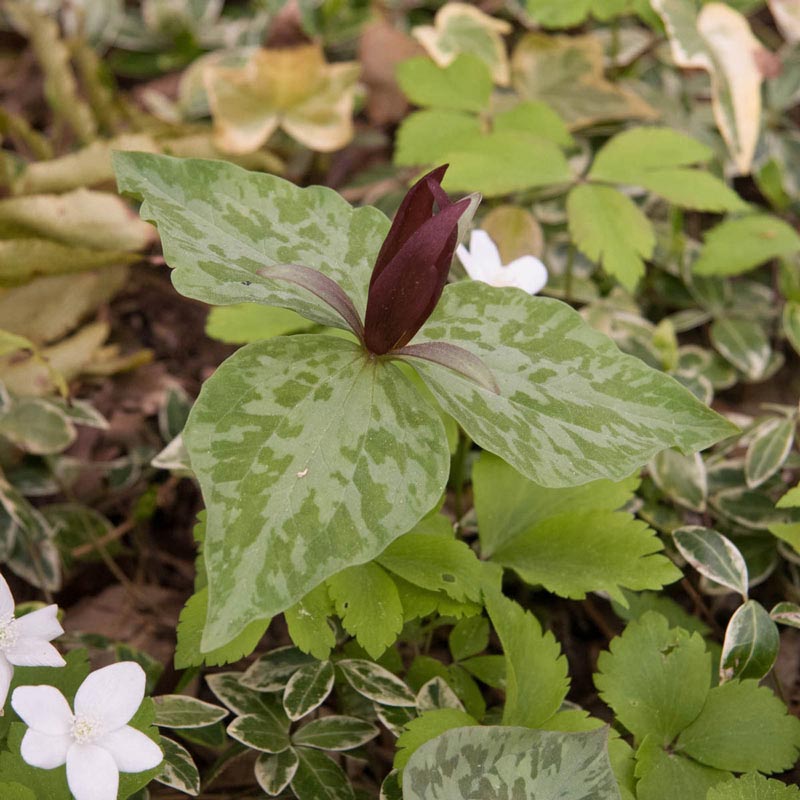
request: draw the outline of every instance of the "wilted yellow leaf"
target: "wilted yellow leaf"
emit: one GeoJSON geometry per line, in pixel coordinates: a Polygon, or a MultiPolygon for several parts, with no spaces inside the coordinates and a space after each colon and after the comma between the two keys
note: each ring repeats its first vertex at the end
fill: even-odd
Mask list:
{"type": "Polygon", "coordinates": [[[524,99],[543,101],[556,110],[573,130],[602,120],[653,119],[659,114],[640,97],[628,89],[606,80],[603,73],[603,51],[601,42],[595,36],[551,36],[540,33],[529,33],[520,40],[512,56],[512,78],[514,87],[524,99]]]}
{"type": "Polygon", "coordinates": [[[225,152],[242,154],[251,152],[261,147],[278,127],[312,149],[326,152],[339,149],[349,142],[353,135],[352,119],[355,89],[360,68],[357,62],[327,64],[320,46],[311,44],[293,48],[256,51],[242,67],[227,67],[212,64],[205,69],[204,78],[214,123],[216,145],[225,152]]]}
{"type": "Polygon", "coordinates": [[[491,17],[472,5],[458,2],[449,2],[437,11],[433,26],[418,26],[412,29],[412,34],[440,67],[448,67],[460,53],[470,53],[481,59],[489,66],[493,79],[498,85],[505,86],[510,83],[509,63],[502,35],[510,33],[512,28],[508,22],[491,17]]]}

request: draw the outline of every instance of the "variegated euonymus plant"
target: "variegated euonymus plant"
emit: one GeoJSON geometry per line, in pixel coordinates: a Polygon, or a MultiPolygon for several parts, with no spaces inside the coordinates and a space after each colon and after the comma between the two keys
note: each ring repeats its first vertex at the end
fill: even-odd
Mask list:
{"type": "Polygon", "coordinates": [[[249,302],[290,308],[315,322],[354,333],[355,340],[324,332],[274,338],[242,347],[203,386],[183,436],[208,509],[204,554],[208,578],[208,610],[201,648],[205,653],[227,644],[251,622],[282,612],[326,578],[348,566],[370,561],[432,509],[444,492],[450,460],[442,412],[450,414],[478,445],[498,455],[534,482],[549,487],[577,485],[600,478],[622,479],[666,447],[692,453],[732,433],[735,429],[670,378],[623,354],[565,303],[467,280],[444,286],[459,228],[470,215],[472,198],[452,203],[438,185],[444,170],[434,170],[411,189],[392,224],[375,207],[354,208],[327,187],[300,188],[272,175],[248,172],[228,163],[127,152],[114,154],[120,190],[142,200],[141,215],[157,224],[176,288],[185,295],[216,305],[249,302]]]}

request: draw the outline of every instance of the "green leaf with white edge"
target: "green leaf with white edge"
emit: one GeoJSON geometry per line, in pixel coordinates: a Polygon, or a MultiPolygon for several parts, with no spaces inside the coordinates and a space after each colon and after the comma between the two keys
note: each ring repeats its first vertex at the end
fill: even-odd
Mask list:
{"type": "Polygon", "coordinates": [[[592,261],[601,265],[608,274],[616,278],[626,289],[633,290],[645,271],[644,261],[652,256],[655,246],[655,233],[649,220],[633,201],[614,188],[604,186],[584,184],[572,189],[567,196],[567,208],[569,233],[576,246],[592,261]]]}
{"type": "Polygon", "coordinates": [[[623,588],[638,590],[658,589],[681,578],[681,573],[662,552],[663,545],[656,532],[644,522],[625,512],[584,511],[557,515],[536,524],[495,551],[491,560],[514,570],[529,584],[542,586],[549,591],[564,597],[583,599],[589,591],[605,591],[614,599],[624,602],[623,588]]]}
{"type": "Polygon", "coordinates": [[[800,250],[800,235],[787,223],[776,217],[764,214],[760,214],[725,220],[707,233],[704,238],[704,244],[699,257],[693,264],[693,273],[700,275],[739,275],[775,257],[790,255],[800,250]]]}
{"type": "Polygon", "coordinates": [[[775,622],[797,628],[800,628],[800,605],[787,601],[783,601],[776,604],[770,612],[770,616],[775,622]]]}
{"type": "Polygon", "coordinates": [[[387,648],[395,642],[403,626],[403,607],[394,581],[377,562],[368,563],[348,568],[327,579],[326,584],[331,599],[346,631],[353,636],[372,658],[379,658],[387,648]]]}
{"type": "MultiPolygon", "coordinates": [[[[422,685],[416,695],[416,707],[420,714],[430,710],[445,708],[453,708],[461,710],[466,710],[463,703],[444,677],[436,675],[422,685]]],[[[446,676],[450,677],[449,673],[445,671],[446,676]]]]}
{"type": "Polygon", "coordinates": [[[483,652],[489,645],[489,621],[484,617],[479,615],[461,620],[451,630],[448,643],[451,654],[454,661],[460,661],[483,652]]]}
{"type": "Polygon", "coordinates": [[[792,418],[775,418],[758,430],[756,435],[749,444],[745,459],[745,472],[748,488],[755,488],[763,483],[780,469],[788,456],[794,442],[797,419],[792,418]]]}
{"type": "Polygon", "coordinates": [[[160,742],[164,755],[164,760],[154,780],[162,784],[191,796],[198,796],[201,788],[201,783],[199,771],[189,751],[180,744],[166,737],[162,737],[160,742]]]}
{"type": "Polygon", "coordinates": [[[438,66],[432,59],[424,57],[413,57],[398,64],[395,73],[398,84],[410,101],[416,105],[444,109],[480,112],[487,108],[493,87],[492,77],[484,61],[470,53],[460,53],[447,67],[438,66]]]}
{"type": "Polygon", "coordinates": [[[480,120],[475,115],[460,111],[427,109],[409,114],[401,123],[396,133],[394,157],[394,164],[401,166],[414,166],[424,164],[431,164],[445,160],[451,149],[465,143],[478,139],[481,135],[480,120]]]}
{"type": "Polygon", "coordinates": [[[708,793],[705,800],[797,800],[800,796],[800,788],[796,785],[788,785],[778,780],[770,779],[757,773],[750,773],[714,786],[708,793]]]}
{"type": "Polygon", "coordinates": [[[272,753],[278,753],[288,748],[290,744],[289,733],[282,726],[275,724],[273,719],[264,715],[249,714],[235,718],[226,730],[229,736],[249,748],[263,752],[272,753]]]}
{"type": "Polygon", "coordinates": [[[506,674],[506,700],[503,713],[503,724],[534,727],[548,719],[559,709],[568,691],[567,662],[552,632],[543,632],[540,623],[533,614],[495,590],[485,589],[486,609],[502,645],[505,656],[506,674]]]}
{"type": "Polygon", "coordinates": [[[569,164],[560,148],[551,139],[515,130],[502,130],[452,144],[443,159],[451,165],[441,184],[449,192],[479,192],[486,197],[496,197],[537,187],[569,183],[573,177],[569,164]]]}
{"type": "Polygon", "coordinates": [[[314,325],[295,312],[288,309],[261,305],[254,303],[242,303],[229,306],[220,306],[211,308],[205,326],[206,334],[210,337],[229,344],[245,344],[282,335],[307,331],[314,325]]]}
{"type": "Polygon", "coordinates": [[[404,769],[412,755],[425,743],[439,736],[446,731],[467,726],[478,726],[478,722],[463,710],[447,708],[427,711],[408,723],[396,742],[396,750],[393,764],[394,768],[400,770],[404,769]]]}
{"type": "Polygon", "coordinates": [[[648,469],[655,484],[672,500],[689,509],[700,512],[705,511],[708,489],[705,463],[699,453],[684,455],[673,449],[666,449],[654,457],[648,465],[648,469]]]}
{"type": "Polygon", "coordinates": [[[72,444],[78,435],[73,424],[65,414],[45,400],[37,398],[22,398],[14,401],[10,409],[0,416],[0,436],[4,437],[26,452],[36,455],[44,455],[60,453],[72,444]]]}
{"type": "Polygon", "coordinates": [[[238,715],[264,715],[273,717],[283,726],[288,729],[290,722],[286,716],[279,701],[274,695],[256,691],[243,685],[240,681],[242,672],[223,672],[206,675],[206,681],[213,694],[227,707],[238,715]]]}
{"type": "Polygon", "coordinates": [[[540,522],[569,511],[613,511],[622,507],[632,498],[639,483],[638,477],[631,477],[621,481],[600,480],[573,487],[557,488],[544,487],[528,479],[499,457],[485,450],[473,466],[472,479],[475,508],[477,514],[481,551],[484,557],[490,557],[497,549],[540,522]]]}
{"type": "Polygon", "coordinates": [[[228,715],[228,710],[190,696],[182,695],[161,695],[153,698],[156,710],[155,725],[175,729],[196,728],[210,725],[221,720],[228,715]]]}
{"type": "Polygon", "coordinates": [[[358,747],[375,738],[379,733],[378,729],[369,722],[354,717],[344,716],[326,716],[312,721],[300,728],[292,734],[292,740],[294,744],[330,751],[344,751],[358,747]]]}
{"type": "Polygon", "coordinates": [[[471,727],[449,730],[419,747],[409,761],[403,773],[404,800],[450,800],[454,798],[479,797],[483,800],[497,800],[514,796],[529,798],[558,798],[562,800],[619,800],[619,790],[609,761],[607,729],[577,733],[542,731],[519,727],[471,727]]]}
{"type": "Polygon", "coordinates": [[[292,646],[284,646],[273,650],[254,661],[241,676],[240,683],[244,686],[260,692],[272,692],[283,691],[288,680],[300,667],[313,663],[313,657],[292,646]]]}
{"type": "Polygon", "coordinates": [[[120,192],[142,200],[141,217],[158,225],[166,262],[173,268],[172,282],[181,294],[216,306],[247,302],[292,309],[310,320],[345,329],[343,319],[319,298],[294,283],[263,277],[256,271],[272,265],[297,264],[319,271],[340,285],[363,317],[369,280],[374,260],[389,228],[389,221],[379,210],[369,207],[354,209],[337,193],[321,186],[303,188],[270,174],[249,172],[227,162],[179,158],[143,153],[115,152],[113,160],[120,192]]]}
{"type": "Polygon", "coordinates": [[[796,352],[800,355],[800,301],[794,300],[786,302],[783,309],[782,316],[782,326],[783,332],[789,342],[796,352]]]}
{"type": "Polygon", "coordinates": [[[328,697],[333,688],[335,676],[333,663],[329,661],[319,661],[300,667],[288,680],[283,695],[283,706],[289,718],[293,721],[299,720],[321,705],[328,697]]]}
{"type": "Polygon", "coordinates": [[[795,764],[800,753],[800,720],[788,714],[785,705],[767,687],[759,686],[756,680],[729,681],[710,690],[701,713],[679,736],[675,749],[705,764],[719,769],[741,772],[757,771],[770,773],[788,770],[795,764]]]}
{"type": "Polygon", "coordinates": [[[450,458],[441,417],[393,364],[367,358],[361,347],[337,338],[318,335],[297,335],[247,345],[222,364],[206,382],[186,424],[184,439],[207,506],[207,531],[204,552],[209,584],[208,618],[203,639],[204,651],[222,646],[254,620],[282,612],[324,580],[344,568],[371,560],[399,535],[410,529],[433,507],[444,489],[450,458]]]}
{"type": "Polygon", "coordinates": [[[552,107],[542,101],[523,101],[512,108],[495,114],[492,120],[494,130],[499,131],[513,130],[530,133],[549,140],[562,147],[570,147],[574,145],[574,141],[565,122],[552,107]]]}
{"type": "Polygon", "coordinates": [[[445,592],[448,596],[459,602],[480,600],[481,566],[477,556],[465,542],[449,537],[410,532],[391,543],[376,560],[382,567],[410,582],[428,590],[445,592]]]}
{"type": "Polygon", "coordinates": [[[367,698],[382,705],[406,707],[415,707],[416,701],[414,694],[401,679],[383,667],[376,663],[361,659],[344,659],[336,662],[336,666],[341,670],[346,680],[355,691],[367,698]]]}
{"type": "Polygon", "coordinates": [[[663,748],[655,736],[651,735],[646,737],[636,752],[635,776],[639,779],[636,784],[636,800],[674,800],[677,796],[684,800],[706,800],[707,792],[714,786],[732,777],[730,773],[706,766],[682,755],[663,748]]]}
{"type": "Polygon", "coordinates": [[[297,800],[355,800],[355,795],[351,785],[346,775],[340,766],[328,756],[318,750],[307,748],[299,748],[296,752],[298,759],[298,765],[290,785],[297,800]]]}
{"type": "Polygon", "coordinates": [[[761,680],[772,668],[777,658],[780,641],[777,626],[763,606],[755,600],[749,600],[739,607],[729,620],[724,639],[720,664],[721,679],[725,681],[750,678],[761,680]]]}
{"type": "Polygon", "coordinates": [[[593,330],[578,313],[560,301],[528,295],[521,290],[492,287],[479,282],[465,281],[446,287],[436,310],[421,331],[418,340],[448,340],[482,358],[497,378],[501,394],[493,394],[437,364],[416,360],[414,366],[443,407],[481,447],[502,457],[523,475],[545,487],[575,486],[599,479],[624,480],[663,448],[675,446],[685,452],[694,452],[738,431],[736,427],[703,405],[673,379],[644,365],[639,358],[622,354],[608,338],[593,330]]]}
{"type": "Polygon", "coordinates": [[[684,526],[672,532],[673,540],[681,555],[699,572],[708,578],[739,593],[746,601],[748,590],[748,572],[745,560],[738,548],[726,537],[714,530],[700,526],[684,526]]]}
{"type": "Polygon", "coordinates": [[[285,611],[284,616],[290,637],[297,648],[319,660],[326,660],[336,644],[336,635],[328,618],[334,616],[335,610],[326,585],[322,583],[310,591],[299,601],[285,611]]]}
{"type": "Polygon", "coordinates": [[[263,753],[258,756],[254,770],[256,780],[260,787],[270,796],[278,796],[285,790],[295,775],[299,762],[297,752],[294,748],[290,747],[280,753],[274,754],[263,753]]]}
{"type": "Polygon", "coordinates": [[[727,316],[718,316],[710,326],[709,333],[712,344],[722,356],[751,380],[759,380],[765,373],[769,366],[772,352],[769,340],[763,325],[753,320],[727,316]]]}
{"type": "Polygon", "coordinates": [[[660,744],[667,745],[700,713],[709,691],[711,659],[701,636],[676,628],[670,629],[667,620],[654,612],[647,612],[638,619],[628,624],[623,633],[611,641],[609,650],[600,654],[595,682],[601,697],[613,710],[617,719],[640,740],[652,734],[660,744]]]}

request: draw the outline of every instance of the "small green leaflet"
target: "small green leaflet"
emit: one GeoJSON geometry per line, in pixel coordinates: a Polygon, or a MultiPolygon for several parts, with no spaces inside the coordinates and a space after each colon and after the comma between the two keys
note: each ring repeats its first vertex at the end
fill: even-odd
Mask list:
{"type": "Polygon", "coordinates": [[[748,571],[744,558],[736,546],[726,537],[711,529],[698,526],[686,526],[673,531],[672,536],[676,546],[685,559],[701,573],[710,579],[737,592],[746,600],[748,589],[748,571]]]}
{"type": "Polygon", "coordinates": [[[396,70],[397,81],[405,94],[414,105],[465,111],[481,112],[488,106],[493,86],[491,75],[487,66],[480,58],[468,53],[461,53],[446,67],[440,67],[428,57],[413,57],[399,64],[396,70]]]}
{"type": "Polygon", "coordinates": [[[708,792],[706,800],[798,800],[800,796],[800,788],[796,785],[788,785],[778,780],[770,779],[756,773],[751,773],[717,785],[708,792]]]}
{"type": "Polygon", "coordinates": [[[765,609],[756,600],[749,600],[737,609],[728,624],[723,645],[720,666],[720,673],[722,680],[753,678],[761,680],[773,666],[777,658],[780,641],[777,626],[765,609]]]}
{"type": "Polygon", "coordinates": [[[607,753],[607,729],[578,733],[541,731],[518,727],[469,726],[449,730],[419,747],[409,761],[403,773],[403,800],[451,800],[464,797],[479,797],[483,800],[499,800],[517,795],[528,798],[558,798],[562,800],[618,800],[619,792],[607,753]]]}

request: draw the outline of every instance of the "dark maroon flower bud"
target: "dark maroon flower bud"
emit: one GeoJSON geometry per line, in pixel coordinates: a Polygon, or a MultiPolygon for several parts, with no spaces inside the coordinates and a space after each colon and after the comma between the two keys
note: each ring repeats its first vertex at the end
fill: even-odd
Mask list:
{"type": "Polygon", "coordinates": [[[459,219],[474,204],[470,196],[456,203],[450,201],[440,184],[448,165],[443,165],[429,173],[412,186],[400,206],[377,258],[371,278],[365,320],[364,337],[367,348],[377,356],[401,348],[409,342],[432,313],[443,291],[457,242],[459,219]]]}

